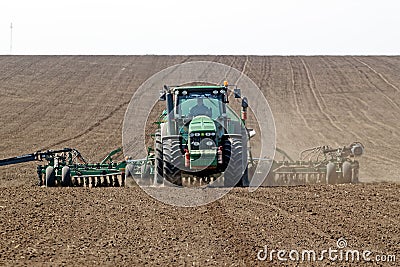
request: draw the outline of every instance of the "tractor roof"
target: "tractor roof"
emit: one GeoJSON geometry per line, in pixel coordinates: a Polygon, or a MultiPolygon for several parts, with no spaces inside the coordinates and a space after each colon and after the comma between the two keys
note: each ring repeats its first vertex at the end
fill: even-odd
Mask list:
{"type": "Polygon", "coordinates": [[[205,90],[212,90],[226,88],[223,86],[219,86],[207,85],[204,85],[200,86],[190,86],[174,87],[173,90],[205,90]]]}

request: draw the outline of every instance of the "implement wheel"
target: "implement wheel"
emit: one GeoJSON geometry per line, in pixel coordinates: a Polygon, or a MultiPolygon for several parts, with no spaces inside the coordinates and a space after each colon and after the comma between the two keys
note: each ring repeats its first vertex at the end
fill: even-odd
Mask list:
{"type": "Polygon", "coordinates": [[[343,183],[350,183],[352,182],[353,174],[352,166],[350,162],[346,161],[344,163],[343,161],[342,167],[343,179],[343,183]]]}
{"type": "Polygon", "coordinates": [[[53,167],[52,166],[48,166],[46,169],[45,181],[46,187],[54,187],[55,185],[55,172],[53,167]]]}
{"type": "MultiPolygon", "coordinates": [[[[128,187],[132,187],[136,186],[136,181],[134,179],[134,172],[135,170],[133,164],[127,164],[125,168],[125,185],[128,187]]],[[[106,180],[107,182],[107,179],[106,180]]],[[[111,183],[112,185],[112,182],[111,183]]]]}
{"type": "Polygon", "coordinates": [[[141,168],[141,179],[144,180],[149,180],[151,177],[151,168],[148,162],[146,165],[142,165],[141,168]]]}
{"type": "Polygon", "coordinates": [[[336,171],[336,164],[332,162],[329,162],[327,165],[326,170],[327,168],[326,177],[327,184],[336,184],[338,180],[338,175],[336,171]]]}
{"type": "Polygon", "coordinates": [[[71,175],[70,168],[68,166],[64,166],[62,169],[62,186],[65,187],[69,187],[71,184],[71,175]]]}
{"type": "Polygon", "coordinates": [[[359,163],[358,161],[354,161],[353,164],[353,174],[352,178],[351,183],[359,183],[359,163]]]}

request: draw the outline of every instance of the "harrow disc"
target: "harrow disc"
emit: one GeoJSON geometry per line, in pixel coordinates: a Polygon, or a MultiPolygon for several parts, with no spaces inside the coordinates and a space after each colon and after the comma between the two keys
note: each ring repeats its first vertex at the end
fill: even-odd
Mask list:
{"type": "Polygon", "coordinates": [[[76,176],[72,177],[71,180],[72,180],[70,184],[75,187],[124,187],[125,185],[125,176],[122,172],[118,174],[111,174],[98,176],[98,175],[76,176]]]}

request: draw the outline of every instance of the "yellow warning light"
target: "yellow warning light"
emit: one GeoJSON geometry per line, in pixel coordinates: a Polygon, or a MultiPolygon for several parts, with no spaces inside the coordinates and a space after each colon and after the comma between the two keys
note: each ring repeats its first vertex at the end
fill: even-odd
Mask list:
{"type": "Polygon", "coordinates": [[[225,80],[224,83],[223,83],[225,87],[228,87],[228,81],[225,80]]]}

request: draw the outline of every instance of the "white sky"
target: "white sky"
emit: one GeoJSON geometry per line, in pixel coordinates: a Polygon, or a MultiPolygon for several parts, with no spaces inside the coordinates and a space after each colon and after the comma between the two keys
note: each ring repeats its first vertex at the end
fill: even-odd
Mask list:
{"type": "Polygon", "coordinates": [[[13,22],[13,54],[239,54],[262,55],[323,55],[327,54],[340,55],[349,54],[360,55],[400,55],[400,1],[396,0],[249,0],[245,1],[213,0],[146,0],[134,1],[115,0],[111,1],[95,0],[52,0],[0,0],[0,54],[10,54],[10,23],[13,22]]]}

